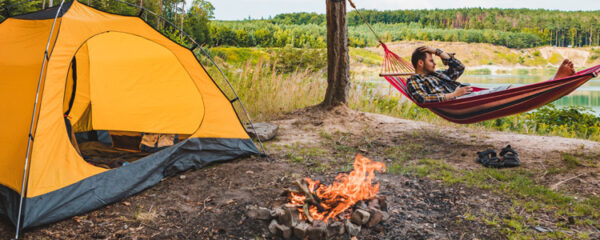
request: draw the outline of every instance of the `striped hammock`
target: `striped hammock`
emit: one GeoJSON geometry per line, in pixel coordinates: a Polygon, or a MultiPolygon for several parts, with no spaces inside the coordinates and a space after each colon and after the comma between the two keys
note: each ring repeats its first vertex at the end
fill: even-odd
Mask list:
{"type": "MultiPolygon", "coordinates": [[[[595,66],[578,72],[574,75],[558,79],[549,80],[532,84],[516,87],[501,91],[487,94],[435,103],[418,103],[407,93],[406,80],[415,73],[412,65],[391,51],[385,44],[381,43],[385,53],[380,76],[384,78],[393,86],[404,95],[420,107],[429,109],[434,113],[447,120],[455,123],[464,124],[474,123],[478,122],[502,117],[532,110],[552,102],[570,93],[591,79],[600,75],[600,65],[595,66]]],[[[482,88],[473,87],[473,91],[477,91],[486,90],[482,88]]]]}

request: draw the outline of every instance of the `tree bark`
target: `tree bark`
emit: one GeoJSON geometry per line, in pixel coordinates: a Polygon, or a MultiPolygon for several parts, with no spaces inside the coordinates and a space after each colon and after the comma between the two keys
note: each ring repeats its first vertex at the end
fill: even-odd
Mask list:
{"type": "Polygon", "coordinates": [[[327,44],[328,72],[327,79],[328,83],[325,98],[321,105],[322,107],[329,108],[339,105],[346,105],[350,86],[349,54],[348,47],[348,33],[346,19],[346,4],[345,0],[326,0],[327,10],[327,44]]]}

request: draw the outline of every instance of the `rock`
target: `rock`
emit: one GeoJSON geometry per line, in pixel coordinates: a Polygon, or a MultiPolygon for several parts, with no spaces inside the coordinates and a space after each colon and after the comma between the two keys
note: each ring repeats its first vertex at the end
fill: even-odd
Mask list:
{"type": "Polygon", "coordinates": [[[272,217],[273,218],[278,218],[283,215],[285,214],[285,210],[282,208],[277,208],[270,211],[271,218],[272,217]]]}
{"type": "Polygon", "coordinates": [[[340,222],[334,222],[330,224],[327,226],[328,237],[331,238],[338,235],[343,235],[345,232],[345,228],[344,223],[340,222]]]}
{"type": "Polygon", "coordinates": [[[383,217],[383,212],[377,209],[373,208],[371,208],[369,214],[370,212],[370,217],[367,223],[366,224],[367,227],[372,227],[378,224],[382,221],[383,217]]]}
{"type": "Polygon", "coordinates": [[[276,125],[271,124],[267,123],[255,123],[253,124],[254,128],[254,130],[251,125],[247,124],[246,127],[248,133],[252,138],[256,138],[258,134],[258,138],[262,141],[267,141],[273,139],[276,135],[278,130],[278,126],[276,125]]]}
{"type": "Polygon", "coordinates": [[[291,228],[288,227],[283,225],[277,224],[275,227],[277,231],[277,235],[282,237],[283,239],[287,239],[291,238],[292,234],[291,228]]]}
{"type": "Polygon", "coordinates": [[[356,208],[359,209],[367,210],[368,208],[367,202],[366,204],[365,201],[358,201],[355,205],[356,208]]]}
{"type": "Polygon", "coordinates": [[[376,208],[380,209],[379,201],[380,200],[376,198],[371,200],[368,202],[368,206],[369,210],[371,208],[376,208]]]}
{"type": "Polygon", "coordinates": [[[283,237],[281,238],[287,239],[291,238],[292,234],[292,232],[290,228],[286,226],[282,225],[277,222],[277,220],[273,219],[270,223],[268,227],[270,233],[274,236],[283,237]]]}
{"type": "Polygon", "coordinates": [[[299,221],[299,214],[295,207],[287,207],[287,206],[283,208],[283,215],[282,215],[278,217],[278,221],[279,223],[289,227],[294,227],[299,221]]]}
{"type": "Polygon", "coordinates": [[[370,216],[370,213],[366,211],[361,209],[358,209],[354,211],[351,216],[351,222],[356,224],[358,225],[362,225],[366,224],[369,220],[370,216]]]}
{"type": "Polygon", "coordinates": [[[267,209],[268,208],[260,207],[253,206],[249,208],[246,213],[249,218],[263,220],[268,220],[272,219],[271,214],[271,210],[267,209]]]}
{"type": "Polygon", "coordinates": [[[277,220],[273,219],[268,226],[269,231],[272,235],[277,236],[277,229],[276,227],[278,224],[277,220]]]}
{"type": "Polygon", "coordinates": [[[354,236],[358,235],[361,230],[361,227],[362,226],[353,224],[350,220],[346,220],[345,224],[346,230],[350,236],[354,236]]]}
{"type": "Polygon", "coordinates": [[[313,225],[308,228],[308,238],[311,240],[326,240],[327,238],[327,224],[321,221],[317,221],[313,222],[313,225]]]}
{"type": "Polygon", "coordinates": [[[309,226],[308,224],[304,222],[300,222],[300,223],[293,227],[293,235],[298,239],[305,239],[308,235],[308,230],[309,226]]]}

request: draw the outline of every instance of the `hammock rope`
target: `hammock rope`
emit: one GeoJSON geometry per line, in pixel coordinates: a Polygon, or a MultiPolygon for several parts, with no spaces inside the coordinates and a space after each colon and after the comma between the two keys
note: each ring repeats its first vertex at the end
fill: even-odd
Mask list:
{"type": "MultiPolygon", "coordinates": [[[[506,90],[469,97],[450,100],[442,102],[426,103],[419,103],[412,98],[407,89],[407,79],[414,74],[415,70],[411,63],[394,53],[382,41],[351,0],[348,0],[360,17],[374,34],[384,51],[384,57],[379,76],[384,78],[397,90],[421,108],[426,108],[442,118],[455,123],[466,124],[489,120],[532,110],[552,102],[570,93],[591,79],[600,76],[600,65],[595,66],[578,72],[574,75],[565,77],[512,88],[506,90]]],[[[485,90],[485,88],[472,87],[474,92],[485,90]]]]}

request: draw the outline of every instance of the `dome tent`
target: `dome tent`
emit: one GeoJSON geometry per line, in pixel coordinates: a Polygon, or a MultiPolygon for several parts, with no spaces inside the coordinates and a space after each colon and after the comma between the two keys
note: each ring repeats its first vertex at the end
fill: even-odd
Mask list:
{"type": "Polygon", "coordinates": [[[74,1],[60,6],[33,13],[7,18],[0,25],[0,109],[3,113],[0,126],[0,142],[3,152],[0,156],[0,214],[6,215],[19,229],[47,224],[109,204],[139,192],[157,183],[166,176],[192,168],[198,168],[214,162],[229,160],[258,153],[258,150],[244,129],[231,103],[208,74],[190,50],[172,41],[151,27],[140,18],[106,13],[74,1]],[[87,163],[76,149],[69,135],[70,122],[77,131],[102,130],[185,135],[189,137],[173,146],[117,169],[104,169],[87,163]]]}

